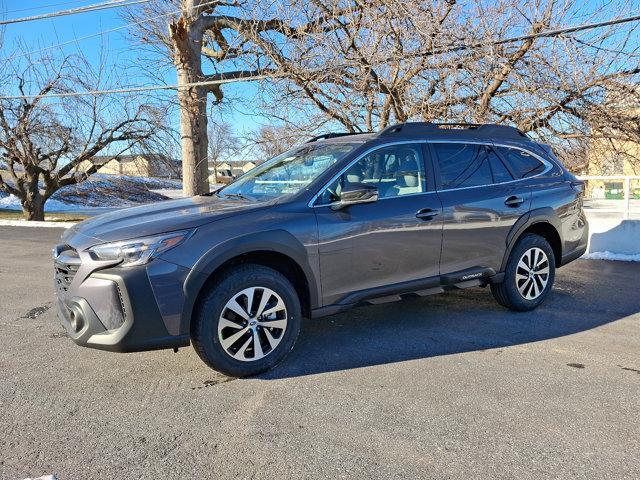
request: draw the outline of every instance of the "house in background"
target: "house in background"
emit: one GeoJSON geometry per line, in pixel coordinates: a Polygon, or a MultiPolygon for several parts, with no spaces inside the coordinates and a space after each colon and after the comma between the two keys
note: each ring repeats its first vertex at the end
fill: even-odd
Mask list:
{"type": "Polygon", "coordinates": [[[163,178],[176,179],[181,178],[181,162],[171,159],[162,155],[150,154],[140,154],[136,155],[122,155],[116,158],[112,156],[96,156],[90,161],[83,162],[78,169],[85,171],[93,164],[102,165],[98,171],[100,174],[163,178]]]}
{"type": "MultiPolygon", "coordinates": [[[[627,136],[616,130],[614,125],[607,125],[593,129],[589,147],[589,175],[640,175],[640,143],[629,140],[627,136]]],[[[618,86],[614,84],[608,87],[605,97],[605,101],[607,108],[617,112],[616,117],[621,124],[636,125],[640,110],[636,98],[630,94],[626,85],[618,86]]],[[[640,95],[640,86],[637,91],[640,95]]]]}
{"type": "Polygon", "coordinates": [[[619,140],[615,138],[615,134],[609,134],[609,138],[601,138],[606,136],[599,132],[594,132],[594,137],[590,142],[588,175],[605,175],[609,176],[618,175],[640,175],[640,143],[619,140]]]}
{"type": "Polygon", "coordinates": [[[228,162],[221,162],[214,166],[213,162],[209,162],[209,183],[213,184],[216,183],[222,183],[227,184],[236,178],[252,169],[257,165],[253,162],[236,162],[230,161],[228,162]]]}
{"type": "MultiPolygon", "coordinates": [[[[589,143],[588,160],[588,175],[597,176],[635,176],[640,175],[640,143],[627,139],[612,127],[594,129],[589,143]]],[[[640,109],[625,90],[618,91],[611,89],[607,95],[608,108],[620,110],[620,122],[635,122],[640,113],[640,109]]],[[[622,199],[624,195],[624,179],[593,180],[588,183],[588,190],[592,198],[609,199],[622,199]]],[[[640,182],[632,180],[630,184],[630,198],[640,198],[640,182]]]]}

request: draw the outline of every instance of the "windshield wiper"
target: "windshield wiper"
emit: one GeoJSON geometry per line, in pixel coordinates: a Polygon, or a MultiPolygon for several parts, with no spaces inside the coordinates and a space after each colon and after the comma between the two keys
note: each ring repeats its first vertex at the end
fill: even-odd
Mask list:
{"type": "Polygon", "coordinates": [[[240,193],[226,193],[222,192],[222,195],[227,197],[236,198],[247,200],[252,200],[252,199],[240,193]]]}

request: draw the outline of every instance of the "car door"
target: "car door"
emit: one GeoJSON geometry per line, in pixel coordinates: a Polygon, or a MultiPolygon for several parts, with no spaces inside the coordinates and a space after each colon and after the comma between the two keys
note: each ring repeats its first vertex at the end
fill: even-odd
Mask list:
{"type": "Polygon", "coordinates": [[[507,244],[507,235],[517,220],[530,210],[531,191],[525,182],[517,181],[491,145],[468,142],[435,142],[430,144],[435,160],[434,164],[437,170],[437,184],[438,194],[443,206],[443,243],[440,269],[443,274],[474,268],[491,268],[499,272],[507,244]]]}
{"type": "Polygon", "coordinates": [[[433,176],[426,173],[422,144],[417,142],[388,145],[373,149],[353,162],[321,191],[314,206],[318,225],[320,268],[324,305],[329,305],[338,302],[352,292],[364,291],[403,282],[437,276],[442,238],[442,224],[441,205],[433,186],[433,176]],[[341,189],[354,182],[377,186],[379,198],[376,202],[353,205],[337,211],[330,205],[339,199],[341,189]]]}

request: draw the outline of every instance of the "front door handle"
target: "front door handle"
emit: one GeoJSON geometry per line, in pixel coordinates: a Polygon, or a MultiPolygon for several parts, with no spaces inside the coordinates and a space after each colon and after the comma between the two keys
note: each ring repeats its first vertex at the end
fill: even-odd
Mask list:
{"type": "Polygon", "coordinates": [[[514,208],[518,207],[524,202],[524,198],[520,197],[514,195],[507,198],[504,203],[506,206],[514,208]]]}
{"type": "Polygon", "coordinates": [[[419,210],[416,214],[416,217],[422,220],[431,220],[440,213],[439,212],[438,210],[431,209],[429,208],[419,210]]]}

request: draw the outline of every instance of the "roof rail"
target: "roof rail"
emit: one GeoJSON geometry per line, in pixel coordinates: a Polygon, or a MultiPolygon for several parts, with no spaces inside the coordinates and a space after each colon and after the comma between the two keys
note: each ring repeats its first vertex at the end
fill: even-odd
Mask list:
{"type": "Polygon", "coordinates": [[[526,134],[515,127],[506,125],[490,124],[458,123],[442,123],[420,122],[408,122],[389,126],[382,130],[378,133],[379,137],[401,133],[410,135],[440,132],[450,130],[468,130],[480,136],[494,136],[518,138],[529,138],[526,134]]]}
{"type": "Polygon", "coordinates": [[[364,133],[368,133],[366,132],[342,132],[334,133],[336,132],[332,133],[329,133],[316,136],[310,139],[306,142],[304,143],[310,143],[325,139],[335,138],[340,137],[354,135],[358,135],[364,133]]]}

